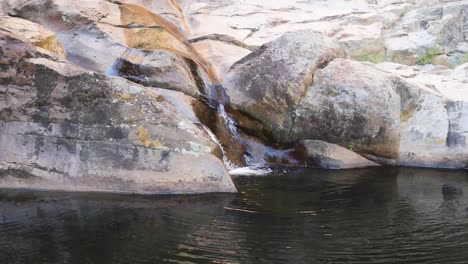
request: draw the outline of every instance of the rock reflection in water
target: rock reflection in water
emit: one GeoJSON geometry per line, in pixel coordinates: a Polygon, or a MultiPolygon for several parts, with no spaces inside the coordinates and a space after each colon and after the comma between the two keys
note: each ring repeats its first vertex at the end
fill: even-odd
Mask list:
{"type": "Polygon", "coordinates": [[[462,171],[451,171],[387,168],[375,168],[359,170],[336,171],[301,169],[278,173],[268,176],[235,178],[240,192],[232,196],[143,197],[139,196],[40,193],[24,191],[1,191],[0,196],[0,263],[248,263],[465,263],[468,256],[468,225],[468,202],[465,196],[468,190],[468,175],[462,171]]]}
{"type": "Polygon", "coordinates": [[[146,261],[170,258],[180,244],[190,240],[191,233],[205,225],[209,225],[213,218],[221,213],[224,206],[232,200],[233,195],[217,195],[169,197],[156,197],[98,194],[71,194],[5,190],[0,192],[0,263],[8,264],[13,263],[140,263],[146,261]]]}

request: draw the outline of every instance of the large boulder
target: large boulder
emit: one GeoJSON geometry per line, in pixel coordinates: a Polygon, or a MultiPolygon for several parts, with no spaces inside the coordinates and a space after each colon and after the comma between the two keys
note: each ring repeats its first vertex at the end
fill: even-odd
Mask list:
{"type": "Polygon", "coordinates": [[[189,120],[190,113],[180,113],[173,106],[176,95],[166,102],[165,96],[152,89],[135,84],[118,77],[111,77],[88,71],[58,59],[51,53],[43,53],[10,33],[0,32],[0,91],[2,95],[0,102],[0,187],[46,189],[80,191],[93,191],[154,194],[171,193],[235,192],[235,187],[222,162],[215,154],[219,152],[218,147],[204,130],[189,120]]]}
{"type": "Polygon", "coordinates": [[[314,73],[319,69],[324,67],[332,60],[337,57],[344,56],[338,43],[320,34],[309,31],[298,31],[285,34],[276,40],[266,44],[234,64],[223,80],[223,84],[230,99],[232,106],[260,120],[265,124],[267,132],[271,133],[275,140],[281,142],[291,141],[289,135],[295,119],[295,110],[308,88],[313,82],[314,73]]]}

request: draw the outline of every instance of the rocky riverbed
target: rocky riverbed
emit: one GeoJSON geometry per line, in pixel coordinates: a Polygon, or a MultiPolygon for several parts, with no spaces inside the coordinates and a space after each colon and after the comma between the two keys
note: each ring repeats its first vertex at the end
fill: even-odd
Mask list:
{"type": "Polygon", "coordinates": [[[236,192],[228,171],[241,167],[262,164],[302,166],[342,169],[375,166],[404,166],[461,169],[468,167],[468,0],[358,0],[294,1],[124,0],[120,1],[7,0],[0,4],[0,187],[155,194],[174,193],[236,192]]]}

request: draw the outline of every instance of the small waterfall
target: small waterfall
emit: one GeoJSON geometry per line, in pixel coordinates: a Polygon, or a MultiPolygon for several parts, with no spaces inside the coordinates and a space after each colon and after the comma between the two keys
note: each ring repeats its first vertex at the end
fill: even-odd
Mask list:
{"type": "Polygon", "coordinates": [[[219,104],[218,108],[218,112],[221,117],[224,121],[234,138],[238,139],[237,127],[237,123],[236,122],[232,117],[228,115],[223,104],[219,104]]]}
{"type": "MultiPolygon", "coordinates": [[[[255,176],[264,175],[272,173],[272,169],[268,167],[265,163],[261,163],[253,164],[249,161],[251,159],[246,155],[243,156],[246,161],[247,165],[246,167],[239,167],[235,166],[230,169],[229,173],[234,176],[241,175],[247,176],[245,175],[255,176]]],[[[247,139],[242,137],[238,132],[237,123],[233,117],[226,112],[224,104],[219,104],[217,109],[219,115],[222,119],[233,137],[239,144],[243,144],[247,143],[247,139]]],[[[252,142],[249,143],[252,144],[252,142]]]]}
{"type": "Polygon", "coordinates": [[[229,170],[230,171],[237,169],[238,167],[230,161],[220,141],[217,137],[209,128],[202,124],[201,124],[212,140],[214,142],[218,145],[221,150],[223,158],[223,161],[225,165],[229,170]]]}

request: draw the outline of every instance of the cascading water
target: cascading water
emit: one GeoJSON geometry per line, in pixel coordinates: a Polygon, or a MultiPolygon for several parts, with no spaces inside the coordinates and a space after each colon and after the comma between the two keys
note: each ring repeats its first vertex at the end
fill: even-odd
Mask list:
{"type": "MultiPolygon", "coordinates": [[[[202,57],[187,41],[187,32],[182,31],[174,24],[159,15],[152,12],[141,6],[130,4],[118,4],[121,12],[121,24],[125,25],[124,29],[126,44],[130,49],[123,53],[121,57],[116,60],[108,74],[118,75],[138,83],[145,83],[138,66],[145,55],[146,50],[166,50],[185,58],[188,64],[192,64],[201,71],[194,70],[190,73],[196,80],[200,79],[201,83],[196,83],[202,96],[199,100],[208,107],[196,114],[205,115],[202,121],[203,127],[214,143],[218,145],[222,153],[225,166],[229,169],[232,175],[239,174],[261,175],[272,171],[264,165],[273,159],[283,161],[286,152],[278,150],[253,136],[246,133],[240,128],[236,119],[227,112],[225,107],[229,107],[229,98],[224,88],[220,85],[221,81],[216,71],[211,64],[202,57]]],[[[175,9],[181,9],[177,5],[175,9]]],[[[187,66],[191,69],[192,65],[187,66]]]]}
{"type": "Polygon", "coordinates": [[[223,159],[223,161],[225,165],[230,171],[234,170],[238,168],[235,164],[230,161],[220,141],[216,136],[209,128],[202,124],[202,126],[205,130],[212,140],[212,141],[216,143],[220,149],[222,153],[223,159]]]}
{"type": "MultiPolygon", "coordinates": [[[[229,173],[232,175],[264,175],[272,172],[272,169],[268,167],[263,163],[253,164],[250,160],[249,156],[244,154],[244,159],[248,166],[244,167],[240,167],[233,165],[235,166],[228,168],[230,169],[229,173]]],[[[227,113],[223,104],[219,104],[217,109],[219,115],[223,120],[229,131],[235,140],[240,144],[246,144],[245,139],[240,136],[237,129],[237,123],[232,116],[227,113]]],[[[228,158],[224,158],[226,164],[226,160],[229,162],[228,158]]],[[[220,141],[219,144],[224,153],[220,141]]]]}
{"type": "Polygon", "coordinates": [[[223,104],[219,104],[218,108],[218,112],[220,116],[223,120],[227,126],[232,135],[236,138],[238,138],[237,128],[237,124],[235,120],[229,115],[227,113],[223,104]]]}

